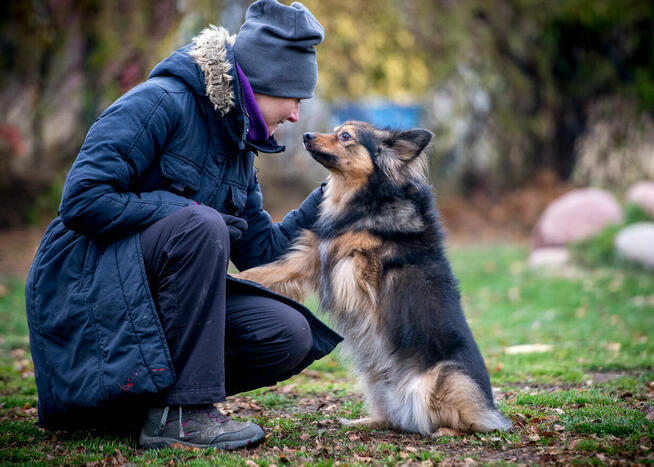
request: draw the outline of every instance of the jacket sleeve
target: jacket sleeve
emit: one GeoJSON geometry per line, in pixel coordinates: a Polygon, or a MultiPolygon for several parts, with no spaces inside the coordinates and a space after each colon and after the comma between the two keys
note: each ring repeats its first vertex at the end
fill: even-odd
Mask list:
{"type": "Polygon", "coordinates": [[[134,89],[115,102],[98,118],[89,131],[79,154],[66,179],[59,212],[64,224],[73,230],[89,236],[126,236],[142,230],[148,225],[187,205],[194,204],[194,201],[163,190],[144,193],[133,193],[130,189],[161,152],[168,138],[173,136],[182,114],[164,88],[146,83],[134,89]]]}
{"type": "Polygon", "coordinates": [[[317,219],[319,211],[319,206],[322,200],[324,184],[312,191],[299,208],[288,213],[280,223],[273,223],[270,216],[263,208],[263,203],[261,191],[255,175],[253,174],[249,188],[245,214],[248,225],[248,230],[246,235],[232,245],[232,251],[231,260],[240,271],[271,262],[283,255],[289,248],[293,239],[298,236],[301,230],[311,228],[317,219]]]}

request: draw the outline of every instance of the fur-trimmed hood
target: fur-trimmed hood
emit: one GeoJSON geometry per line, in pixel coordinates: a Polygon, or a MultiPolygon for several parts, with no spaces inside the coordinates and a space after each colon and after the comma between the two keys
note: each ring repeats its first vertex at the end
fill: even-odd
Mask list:
{"type": "Polygon", "coordinates": [[[176,51],[170,56],[158,64],[152,71],[149,78],[160,76],[175,76],[184,81],[197,93],[208,97],[215,109],[224,117],[236,104],[237,91],[240,92],[233,54],[232,47],[235,37],[224,28],[211,25],[194,38],[192,43],[176,51]]]}
{"type": "Polygon", "coordinates": [[[245,111],[241,87],[237,71],[232,46],[235,36],[229,34],[225,28],[211,25],[194,38],[192,43],[176,51],[157,65],[152,71],[149,78],[172,76],[182,81],[195,93],[201,96],[205,96],[221,118],[213,123],[224,125],[228,133],[237,143],[241,151],[247,143],[252,149],[262,153],[279,153],[285,150],[285,146],[279,146],[272,135],[266,142],[256,142],[246,141],[249,125],[249,121],[245,111]]]}

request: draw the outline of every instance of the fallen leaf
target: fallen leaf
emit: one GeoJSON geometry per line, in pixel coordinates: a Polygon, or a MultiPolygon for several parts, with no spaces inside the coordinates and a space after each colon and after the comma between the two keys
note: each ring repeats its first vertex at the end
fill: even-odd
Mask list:
{"type": "Polygon", "coordinates": [[[608,342],[605,347],[606,347],[607,350],[617,353],[620,351],[621,347],[621,343],[619,342],[608,342]]]}
{"type": "Polygon", "coordinates": [[[413,453],[417,453],[418,451],[418,449],[416,447],[412,446],[407,446],[406,445],[405,450],[413,453]]]}
{"type": "MultiPolygon", "coordinates": [[[[183,443],[174,443],[168,446],[171,448],[178,449],[180,449],[195,452],[199,452],[200,450],[199,448],[182,444],[183,443]]],[[[117,449],[115,450],[119,452],[117,449]]]]}
{"type": "Polygon", "coordinates": [[[528,438],[530,441],[535,442],[539,440],[540,440],[540,436],[538,434],[534,433],[529,435],[528,438]]]}
{"type": "Polygon", "coordinates": [[[518,345],[507,347],[504,350],[505,353],[510,355],[521,354],[526,354],[547,352],[553,350],[553,346],[548,344],[527,344],[523,345],[518,345]]]}
{"type": "Polygon", "coordinates": [[[115,448],[114,452],[114,456],[117,461],[121,464],[125,464],[127,461],[127,459],[118,448],[115,448]]]}
{"type": "Polygon", "coordinates": [[[300,439],[304,441],[308,440],[310,437],[310,435],[306,433],[304,433],[300,435],[300,439]]]}
{"type": "Polygon", "coordinates": [[[293,383],[282,387],[280,390],[281,393],[287,394],[293,391],[297,386],[297,384],[293,383]]]}
{"type": "Polygon", "coordinates": [[[258,464],[252,460],[249,459],[245,461],[245,465],[249,467],[258,467],[258,464]]]}

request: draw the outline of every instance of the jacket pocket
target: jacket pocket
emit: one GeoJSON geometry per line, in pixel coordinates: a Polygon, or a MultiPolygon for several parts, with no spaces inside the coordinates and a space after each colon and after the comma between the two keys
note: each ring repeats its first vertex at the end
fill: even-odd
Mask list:
{"type": "Polygon", "coordinates": [[[229,188],[229,192],[227,198],[225,202],[227,210],[226,214],[227,213],[233,215],[237,217],[243,217],[247,200],[247,190],[241,186],[233,183],[228,183],[229,188]]]}
{"type": "Polygon", "coordinates": [[[162,154],[160,166],[162,174],[169,182],[172,188],[180,192],[186,191],[187,189],[194,192],[200,189],[201,171],[194,163],[180,155],[167,151],[162,154]]]}

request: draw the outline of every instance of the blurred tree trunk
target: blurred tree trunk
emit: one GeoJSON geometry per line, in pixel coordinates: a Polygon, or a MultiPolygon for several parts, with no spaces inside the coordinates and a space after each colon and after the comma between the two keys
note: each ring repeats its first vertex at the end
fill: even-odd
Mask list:
{"type": "Polygon", "coordinates": [[[28,2],[16,1],[0,2],[0,137],[0,229],[25,223],[39,203],[51,209],[57,205],[60,188],[51,186],[62,183],[62,171],[70,165],[80,147],[87,129],[100,112],[112,101],[144,78],[153,62],[161,58],[162,41],[176,28],[181,17],[176,0],[106,2],[99,0],[33,0],[28,2]]]}

